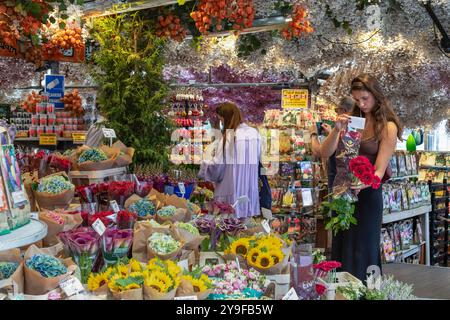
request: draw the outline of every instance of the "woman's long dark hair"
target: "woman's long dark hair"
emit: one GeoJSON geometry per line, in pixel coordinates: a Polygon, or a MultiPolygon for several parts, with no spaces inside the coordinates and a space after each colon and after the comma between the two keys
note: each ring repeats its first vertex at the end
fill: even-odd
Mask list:
{"type": "MultiPolygon", "coordinates": [[[[391,104],[385,96],[377,80],[372,76],[368,74],[361,74],[351,81],[351,91],[368,91],[374,96],[376,103],[371,113],[374,119],[374,131],[375,137],[378,141],[381,140],[383,130],[386,126],[388,121],[393,121],[396,125],[398,130],[397,135],[398,139],[402,140],[403,127],[391,104]]],[[[351,112],[353,116],[360,116],[362,112],[356,103],[351,112]]]]}
{"type": "Polygon", "coordinates": [[[233,137],[236,133],[236,129],[243,121],[242,115],[240,109],[234,104],[230,102],[226,102],[219,105],[216,110],[216,113],[220,116],[224,118],[224,126],[222,134],[224,138],[223,143],[223,151],[225,155],[225,150],[226,138],[227,130],[233,130],[233,137]]]}

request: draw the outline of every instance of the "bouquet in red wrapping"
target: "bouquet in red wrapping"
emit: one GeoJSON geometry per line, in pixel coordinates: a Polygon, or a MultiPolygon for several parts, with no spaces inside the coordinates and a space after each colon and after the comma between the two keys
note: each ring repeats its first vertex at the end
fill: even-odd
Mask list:
{"type": "Polygon", "coordinates": [[[97,184],[91,184],[89,185],[76,187],[76,191],[78,196],[80,197],[80,201],[83,203],[92,203],[97,202],[96,196],[97,196],[98,191],[97,184]]]}
{"type": "Polygon", "coordinates": [[[58,155],[54,154],[53,154],[49,156],[49,165],[50,167],[55,169],[58,171],[62,171],[69,172],[69,171],[71,168],[71,161],[68,159],[58,155]]]}
{"type": "Polygon", "coordinates": [[[133,229],[134,225],[137,220],[137,214],[124,210],[122,210],[118,212],[116,220],[116,223],[119,229],[133,229]]]}

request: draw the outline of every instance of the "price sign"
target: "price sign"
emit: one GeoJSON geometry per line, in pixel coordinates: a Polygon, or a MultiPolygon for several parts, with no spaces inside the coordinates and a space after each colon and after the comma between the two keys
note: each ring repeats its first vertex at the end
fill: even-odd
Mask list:
{"type": "Polygon", "coordinates": [[[271,230],[270,226],[267,220],[265,218],[261,223],[264,229],[267,234],[270,234],[271,230]]]}
{"type": "Polygon", "coordinates": [[[184,195],[186,193],[185,186],[183,182],[179,182],[181,183],[178,183],[178,188],[179,186],[180,193],[184,195]]]}
{"type": "Polygon", "coordinates": [[[183,296],[179,297],[174,297],[174,300],[198,300],[197,297],[198,296],[183,296]]]}
{"type": "Polygon", "coordinates": [[[39,136],[39,144],[42,145],[57,145],[57,135],[54,133],[41,133],[39,136]]]}
{"type": "Polygon", "coordinates": [[[110,205],[114,212],[117,213],[121,210],[120,209],[116,201],[117,200],[112,200],[111,202],[110,200],[110,205]]]}
{"type": "Polygon", "coordinates": [[[61,281],[59,285],[60,287],[65,293],[68,297],[79,293],[84,291],[84,288],[79,279],[75,277],[71,276],[67,279],[65,279],[61,281]]]}
{"type": "Polygon", "coordinates": [[[106,229],[105,225],[103,223],[100,219],[98,219],[92,224],[92,228],[101,236],[102,236],[106,229]]]}
{"type": "Polygon", "coordinates": [[[72,137],[74,145],[75,144],[83,144],[85,143],[86,135],[85,133],[72,133],[72,137]]]}
{"type": "Polygon", "coordinates": [[[114,129],[104,128],[102,129],[104,137],[107,138],[116,138],[116,134],[114,129]]]}
{"type": "Polygon", "coordinates": [[[282,299],[283,300],[299,300],[298,296],[294,288],[292,287],[286,294],[282,299]]]}
{"type": "Polygon", "coordinates": [[[307,89],[283,89],[282,92],[282,108],[287,109],[292,109],[307,108],[308,106],[308,95],[309,93],[307,89]]]}
{"type": "Polygon", "coordinates": [[[303,206],[311,206],[313,205],[312,192],[310,188],[305,188],[307,189],[302,189],[302,202],[303,206]]]}

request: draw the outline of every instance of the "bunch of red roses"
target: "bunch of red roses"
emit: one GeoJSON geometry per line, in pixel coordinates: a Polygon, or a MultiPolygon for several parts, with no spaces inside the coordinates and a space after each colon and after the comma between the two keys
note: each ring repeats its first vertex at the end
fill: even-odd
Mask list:
{"type": "Polygon", "coordinates": [[[375,174],[375,167],[370,163],[369,159],[363,156],[359,156],[352,158],[349,162],[349,169],[363,184],[371,186],[374,189],[378,189],[381,183],[381,179],[375,174]]]}
{"type": "Polygon", "coordinates": [[[321,278],[325,278],[328,274],[331,271],[335,271],[336,269],[341,267],[343,265],[339,262],[335,261],[323,261],[318,264],[313,264],[313,268],[316,272],[316,276],[321,278]]]}

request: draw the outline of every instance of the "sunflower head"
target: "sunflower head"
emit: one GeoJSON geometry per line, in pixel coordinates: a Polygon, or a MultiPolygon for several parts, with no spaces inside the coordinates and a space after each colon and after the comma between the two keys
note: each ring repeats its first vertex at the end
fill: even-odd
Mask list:
{"type": "Polygon", "coordinates": [[[116,269],[117,274],[118,274],[122,277],[126,277],[129,273],[129,267],[126,265],[118,265],[117,264],[116,269]]]}
{"type": "Polygon", "coordinates": [[[273,259],[274,260],[274,264],[278,264],[280,262],[284,259],[284,255],[281,250],[271,250],[269,253],[273,259]]]}
{"type": "Polygon", "coordinates": [[[124,288],[124,290],[128,290],[137,289],[141,288],[138,284],[134,283],[132,283],[128,285],[124,288]]]}
{"type": "Polygon", "coordinates": [[[270,254],[268,253],[260,253],[258,256],[258,258],[255,265],[256,266],[263,269],[269,268],[273,266],[274,264],[274,260],[270,254]]]}
{"type": "Polygon", "coordinates": [[[250,245],[250,243],[249,239],[245,238],[240,238],[232,243],[230,246],[230,252],[233,254],[246,256],[248,252],[250,245]]]}
{"type": "Polygon", "coordinates": [[[174,283],[171,277],[167,274],[161,271],[154,271],[152,274],[152,276],[156,278],[157,280],[162,281],[165,285],[167,289],[171,288],[172,287],[174,283]]]}
{"type": "Polygon", "coordinates": [[[197,293],[202,292],[208,289],[207,285],[204,283],[203,279],[197,279],[189,275],[185,275],[184,277],[183,275],[183,279],[190,282],[192,285],[195,293],[197,293]]]}
{"type": "Polygon", "coordinates": [[[147,287],[150,287],[155,290],[161,293],[165,293],[167,292],[167,288],[164,282],[160,280],[153,276],[149,276],[151,277],[145,278],[144,283],[147,287]]]}
{"type": "Polygon", "coordinates": [[[257,248],[251,248],[247,256],[247,261],[249,265],[254,265],[256,262],[260,253],[261,253],[259,249],[257,248]]]}
{"type": "Polygon", "coordinates": [[[176,264],[176,263],[170,260],[166,260],[167,270],[170,275],[175,278],[176,277],[182,272],[181,267],[176,264]]]}
{"type": "Polygon", "coordinates": [[[141,269],[143,269],[140,262],[134,258],[133,258],[129,260],[129,266],[131,267],[131,271],[134,272],[140,272],[144,271],[141,269]]]}
{"type": "Polygon", "coordinates": [[[101,273],[95,274],[91,273],[87,282],[88,290],[93,291],[97,290],[97,289],[106,284],[108,284],[108,275],[107,277],[106,273],[101,273]]]}

